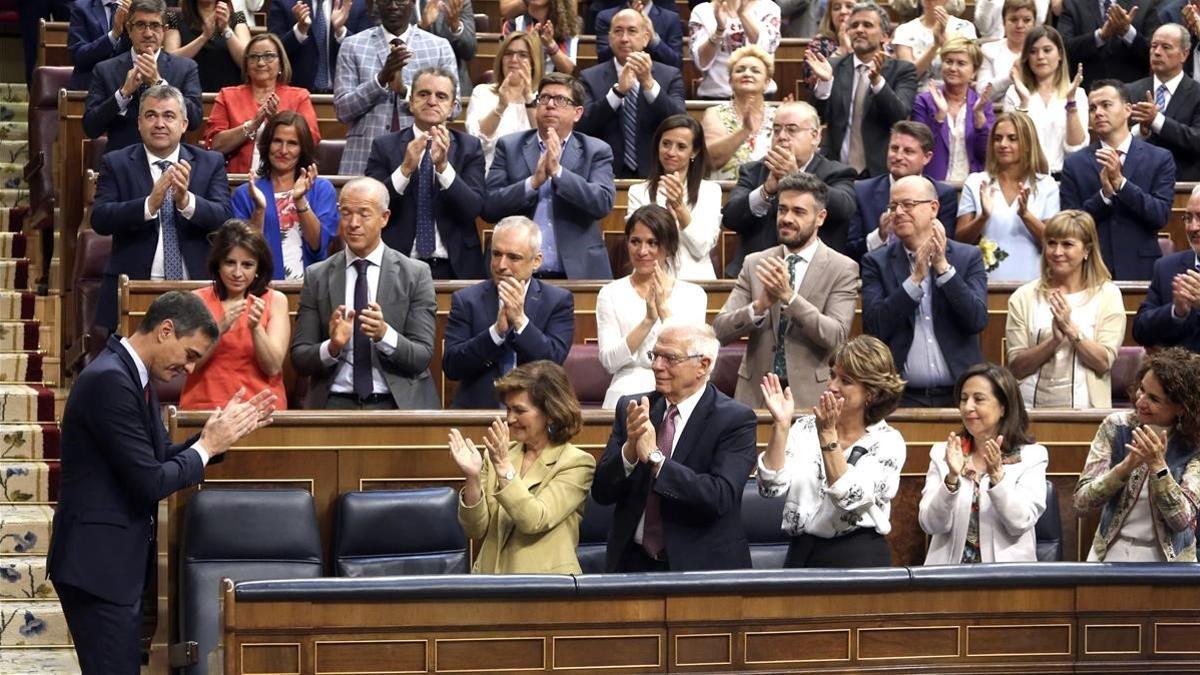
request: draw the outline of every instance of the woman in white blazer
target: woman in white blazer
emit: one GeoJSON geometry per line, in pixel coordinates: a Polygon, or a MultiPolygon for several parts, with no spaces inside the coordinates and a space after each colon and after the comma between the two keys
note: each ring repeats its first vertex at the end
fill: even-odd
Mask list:
{"type": "Polygon", "coordinates": [[[919,522],[932,541],[924,564],[947,564],[1036,561],[1035,524],[1045,509],[1047,450],[1028,435],[1028,417],[1016,378],[1005,368],[988,362],[971,367],[958,380],[955,390],[963,423],[960,433],[951,433],[947,441],[933,446],[919,510],[919,522]]]}

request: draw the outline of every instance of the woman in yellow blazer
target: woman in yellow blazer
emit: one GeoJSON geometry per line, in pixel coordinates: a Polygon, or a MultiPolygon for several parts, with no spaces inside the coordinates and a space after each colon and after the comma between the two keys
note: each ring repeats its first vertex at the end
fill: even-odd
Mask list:
{"type": "Polygon", "coordinates": [[[467,481],[460,494],[458,518],[468,537],[483,542],[472,570],[476,573],[542,573],[575,574],[582,572],[576,556],[580,525],[595,468],[595,458],[568,442],[583,426],[578,400],[563,367],[544,359],[519,366],[494,383],[497,395],[507,408],[506,419],[497,418],[486,432],[484,441],[489,461],[485,461],[473,442],[453,428],[449,436],[450,453],[467,481]]]}

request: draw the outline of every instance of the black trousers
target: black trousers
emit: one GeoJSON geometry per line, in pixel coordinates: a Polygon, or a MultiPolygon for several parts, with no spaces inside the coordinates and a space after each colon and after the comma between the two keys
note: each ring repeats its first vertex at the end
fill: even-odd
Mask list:
{"type": "Polygon", "coordinates": [[[907,408],[938,408],[957,407],[958,403],[953,396],[954,390],[953,386],[924,388],[906,387],[899,406],[907,408]]]}
{"type": "Polygon", "coordinates": [[[885,537],[873,529],[859,529],[842,536],[833,538],[825,538],[804,534],[792,538],[784,563],[784,568],[842,568],[865,567],[887,567],[892,565],[890,550],[885,537]]]}
{"type": "Polygon", "coordinates": [[[53,582],[70,630],[83,675],[139,675],[141,666],[141,599],[130,605],[112,603],[71,585],[53,582]]]}
{"type": "Polygon", "coordinates": [[[617,571],[621,573],[655,572],[670,571],[669,563],[666,559],[656,560],[646,553],[642,546],[631,541],[621,560],[620,567],[617,571]]]}

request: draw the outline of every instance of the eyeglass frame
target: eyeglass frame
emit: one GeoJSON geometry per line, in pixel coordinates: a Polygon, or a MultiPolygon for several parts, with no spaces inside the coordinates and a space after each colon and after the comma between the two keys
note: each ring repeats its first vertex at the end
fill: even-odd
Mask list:
{"type": "Polygon", "coordinates": [[[567,108],[580,107],[579,103],[569,97],[560,95],[544,94],[539,94],[534,98],[536,105],[547,107],[562,107],[567,108]]]}
{"type": "Polygon", "coordinates": [[[673,367],[691,359],[703,358],[706,355],[700,354],[695,354],[673,355],[663,354],[652,350],[645,353],[652,365],[661,358],[669,367],[673,367]]]}
{"type": "Polygon", "coordinates": [[[263,63],[272,63],[278,61],[280,57],[279,53],[272,51],[273,52],[253,53],[246,52],[245,58],[248,63],[252,63],[256,62],[263,63]]]}
{"type": "Polygon", "coordinates": [[[1200,214],[1194,214],[1190,212],[1185,211],[1182,216],[1182,221],[1185,225],[1191,222],[1200,222],[1200,214]]]}
{"type": "Polygon", "coordinates": [[[150,29],[154,32],[164,31],[166,27],[166,24],[160,21],[156,22],[139,20],[135,21],[129,21],[128,26],[131,31],[140,32],[150,29]]]}
{"type": "Polygon", "coordinates": [[[925,200],[914,200],[892,201],[887,204],[887,210],[890,212],[895,212],[902,210],[906,212],[910,212],[918,206],[935,202],[935,199],[927,199],[925,200]]]}

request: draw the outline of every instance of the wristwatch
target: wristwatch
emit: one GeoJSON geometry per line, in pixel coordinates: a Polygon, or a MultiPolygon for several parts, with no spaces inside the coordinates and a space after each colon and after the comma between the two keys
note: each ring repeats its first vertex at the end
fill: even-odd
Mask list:
{"type": "Polygon", "coordinates": [[[510,467],[504,475],[505,481],[510,481],[514,480],[516,476],[516,472],[515,467],[510,467]]]}
{"type": "Polygon", "coordinates": [[[837,440],[834,440],[827,444],[820,447],[821,451],[826,452],[831,452],[836,450],[839,448],[839,444],[837,440]]]}
{"type": "Polygon", "coordinates": [[[665,456],[660,450],[656,449],[650,453],[648,457],[649,461],[653,464],[658,465],[665,461],[665,456]]]}
{"type": "Polygon", "coordinates": [[[1155,473],[1156,477],[1159,479],[1165,479],[1169,474],[1169,467],[1164,467],[1155,473]]]}

